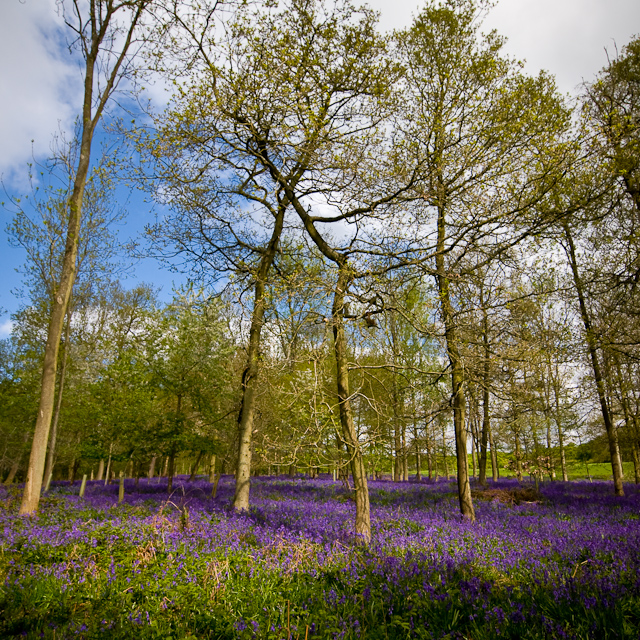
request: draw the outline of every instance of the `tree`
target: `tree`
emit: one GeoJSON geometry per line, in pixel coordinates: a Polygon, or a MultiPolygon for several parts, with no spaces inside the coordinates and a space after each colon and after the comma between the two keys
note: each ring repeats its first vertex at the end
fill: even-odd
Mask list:
{"type": "MultiPolygon", "coordinates": [[[[244,9],[228,26],[226,39],[219,43],[219,57],[176,99],[176,108],[170,112],[156,154],[158,159],[167,158],[165,175],[173,175],[171,181],[179,200],[194,217],[197,234],[185,234],[182,226],[176,225],[177,235],[187,238],[181,249],[196,236],[197,249],[187,247],[202,265],[224,263],[251,278],[255,292],[246,366],[243,376],[243,399],[239,419],[239,450],[234,505],[237,510],[248,509],[254,401],[257,382],[260,340],[264,318],[267,277],[276,257],[287,213],[293,197],[297,198],[296,210],[306,210],[302,201],[320,191],[315,179],[321,169],[344,173],[352,170],[355,149],[363,150],[367,135],[376,141],[378,119],[373,111],[365,115],[371,96],[384,92],[388,75],[382,39],[374,32],[374,15],[369,11],[357,12],[348,4],[329,7],[320,2],[295,0],[281,11],[244,9]],[[266,228],[264,243],[254,240],[259,227],[266,228]]],[[[333,181],[323,187],[327,196],[331,187],[339,191],[340,183],[333,181]]]]}
{"type": "Polygon", "coordinates": [[[456,283],[493,260],[508,248],[552,222],[555,216],[539,214],[550,211],[549,193],[561,178],[570,154],[562,138],[568,128],[569,114],[556,92],[553,80],[544,73],[535,78],[524,77],[516,63],[499,55],[503,40],[496,34],[480,35],[478,16],[488,5],[467,0],[449,0],[440,5],[429,3],[406,32],[398,34],[397,54],[405,69],[406,134],[426,158],[424,172],[427,177],[420,185],[423,208],[417,213],[423,220],[425,252],[438,287],[441,319],[451,374],[451,401],[454,417],[460,512],[472,521],[475,516],[468,479],[464,389],[466,382],[462,358],[456,283]]]}
{"type": "MultiPolygon", "coordinates": [[[[7,229],[10,240],[15,246],[21,246],[27,252],[27,259],[21,270],[31,306],[42,309],[42,323],[50,316],[55,303],[55,290],[60,279],[64,254],[65,232],[68,217],[67,204],[73,185],[73,178],[79,150],[79,140],[76,135],[70,144],[59,143],[57,152],[39,172],[37,186],[34,176],[30,174],[31,194],[20,200],[12,200],[14,215],[7,229]],[[56,178],[62,184],[56,187],[56,178]]],[[[111,227],[123,218],[123,212],[114,206],[114,184],[107,170],[115,158],[113,153],[103,153],[99,163],[89,174],[85,188],[76,261],[76,273],[65,321],[63,348],[57,384],[57,391],[44,478],[47,483],[53,469],[58,427],[70,349],[71,328],[75,310],[91,304],[100,285],[117,272],[118,265],[115,259],[117,244],[111,227]]]]}
{"type": "Polygon", "coordinates": [[[155,438],[169,459],[168,472],[168,492],[171,493],[176,455],[183,450],[192,448],[194,439],[207,444],[210,452],[214,445],[208,427],[224,416],[226,403],[224,397],[228,389],[229,370],[227,366],[235,347],[226,334],[220,315],[220,304],[214,299],[207,299],[203,292],[186,291],[178,294],[172,303],[165,308],[155,327],[150,328],[154,336],[149,355],[151,374],[150,384],[156,391],[159,404],[163,407],[163,418],[161,422],[163,438],[155,438]]]}
{"type": "Polygon", "coordinates": [[[30,514],[38,509],[54,401],[59,346],[66,314],[76,274],[79,236],[86,183],[90,168],[91,152],[95,131],[109,101],[123,80],[131,76],[135,51],[142,43],[138,39],[143,27],[143,19],[153,0],[89,0],[86,14],[84,5],[74,1],[63,6],[65,23],[74,39],[72,45],[84,59],[83,99],[79,140],[79,154],[73,177],[73,186],[67,205],[66,235],[64,253],[59,279],[56,283],[45,348],[39,406],[34,433],[26,483],[20,509],[20,514],[30,514]]]}

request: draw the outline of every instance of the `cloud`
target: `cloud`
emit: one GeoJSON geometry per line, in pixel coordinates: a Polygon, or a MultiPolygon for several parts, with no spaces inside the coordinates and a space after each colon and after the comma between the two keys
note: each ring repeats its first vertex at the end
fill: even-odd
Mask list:
{"type": "Polygon", "coordinates": [[[81,90],[81,72],[65,48],[62,20],[56,12],[56,0],[3,0],[0,24],[0,58],[4,62],[0,66],[0,171],[6,183],[23,182],[26,176],[26,164],[34,156],[39,157],[48,156],[53,134],[60,130],[69,131],[73,124],[81,90]]]}
{"type": "Polygon", "coordinates": [[[4,321],[0,321],[0,339],[4,339],[10,336],[13,328],[13,322],[10,320],[6,320],[4,321]]]}
{"type": "MultiPolygon", "coordinates": [[[[494,29],[509,39],[504,51],[518,59],[527,59],[526,69],[528,73],[537,74],[540,69],[545,69],[555,76],[561,91],[575,93],[578,86],[583,80],[590,81],[607,62],[605,48],[613,52],[615,42],[620,50],[636,34],[640,33],[640,2],[636,0],[498,0],[494,8],[489,11],[482,28],[484,32],[494,29]]],[[[384,30],[402,28],[409,25],[412,14],[416,15],[425,4],[422,0],[369,0],[368,5],[381,12],[381,25],[384,30]]]]}
{"type": "Polygon", "coordinates": [[[582,81],[591,81],[607,61],[605,49],[614,52],[614,42],[621,49],[632,37],[640,24],[640,2],[635,0],[535,0],[502,0],[489,14],[484,26],[497,29],[500,34],[509,37],[506,49],[511,55],[527,61],[526,69],[532,74],[543,68],[555,75],[561,91],[575,93],[582,81]]]}

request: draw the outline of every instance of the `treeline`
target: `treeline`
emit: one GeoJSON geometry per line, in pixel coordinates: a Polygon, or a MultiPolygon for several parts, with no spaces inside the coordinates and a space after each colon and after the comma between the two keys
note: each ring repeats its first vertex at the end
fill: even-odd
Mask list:
{"type": "MultiPolygon", "coordinates": [[[[461,0],[427,4],[407,30],[381,35],[373,11],[343,3],[295,0],[279,6],[139,2],[132,3],[147,20],[126,13],[125,24],[136,31],[139,50],[118,68],[111,48],[104,66],[115,74],[154,73],[175,89],[169,104],[149,112],[126,134],[134,159],[126,173],[163,208],[157,223],[148,229],[149,248],[158,256],[178,257],[202,293],[184,292],[163,310],[142,290],[82,298],[72,290],[84,256],[106,254],[90,244],[109,221],[89,227],[91,184],[99,202],[116,163],[106,160],[84,174],[84,212],[74,210],[85,142],[92,142],[86,115],[77,142],[79,160],[55,206],[33,207],[43,218],[58,210],[58,249],[39,320],[31,330],[25,318],[37,312],[34,305],[22,311],[7,361],[42,360],[40,385],[35,363],[22,378],[7,363],[3,385],[28,385],[10,393],[24,419],[3,418],[13,461],[32,444],[22,512],[35,510],[43,477],[45,450],[56,432],[71,433],[71,385],[83,380],[74,398],[86,397],[86,414],[78,410],[72,459],[125,460],[140,472],[153,460],[166,460],[170,478],[179,452],[191,451],[195,467],[211,454],[236,475],[235,509],[249,508],[251,472],[299,466],[314,472],[329,469],[353,483],[357,534],[370,537],[367,477],[386,472],[406,481],[411,471],[435,474],[436,460],[452,449],[462,515],[475,519],[469,480],[469,451],[480,482],[498,474],[497,450],[512,452],[516,472],[567,478],[565,447],[576,438],[590,439],[605,430],[616,494],[623,495],[621,454],[633,458],[638,480],[638,223],[640,219],[640,40],[631,41],[584,90],[577,104],[570,104],[546,72],[532,78],[501,52],[502,37],[480,31],[485,3],[461,0]],[[95,349],[79,337],[97,330],[103,321],[95,349]],[[140,317],[125,300],[140,297],[140,317]],[[34,438],[25,427],[37,416],[34,438]]],[[[26,207],[19,204],[13,234],[24,247],[38,243],[24,229],[26,207]]],[[[104,105],[111,97],[109,84],[101,85],[104,105]]],[[[96,62],[84,48],[87,70],[96,62]]],[[[101,13],[107,32],[113,15],[101,13]]],[[[95,278],[84,278],[85,288],[94,289],[95,278]]]]}

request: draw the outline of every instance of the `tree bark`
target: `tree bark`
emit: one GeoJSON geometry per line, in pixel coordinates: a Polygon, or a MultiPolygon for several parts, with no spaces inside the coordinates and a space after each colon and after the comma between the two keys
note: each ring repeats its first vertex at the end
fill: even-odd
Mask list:
{"type": "Polygon", "coordinates": [[[367,477],[363,458],[354,423],[349,390],[347,345],[344,327],[344,313],[345,295],[351,282],[351,272],[346,262],[339,264],[338,277],[334,293],[332,312],[335,358],[336,356],[337,388],[342,435],[346,448],[354,484],[356,508],[355,532],[365,543],[369,543],[371,538],[370,511],[367,477]]]}
{"type": "Polygon", "coordinates": [[[514,423],[514,442],[516,465],[516,476],[519,482],[522,482],[523,478],[522,469],[522,458],[521,447],[520,443],[519,432],[516,425],[514,423]]]}
{"type": "Polygon", "coordinates": [[[265,288],[269,272],[274,261],[283,227],[284,217],[288,202],[283,199],[279,207],[270,241],[262,256],[255,280],[254,301],[247,354],[247,363],[242,375],[242,398],[238,421],[239,445],[235,479],[236,483],[233,506],[236,511],[244,511],[249,510],[250,484],[252,449],[251,450],[257,387],[259,371],[259,354],[265,309],[265,288]]]}
{"type": "Polygon", "coordinates": [[[561,470],[563,482],[568,482],[568,475],[564,439],[564,435],[561,422],[561,416],[559,394],[560,394],[559,377],[559,372],[556,365],[556,370],[552,380],[554,395],[555,417],[556,422],[561,459],[561,470]]]}
{"type": "Polygon", "coordinates": [[[175,445],[173,445],[171,449],[170,453],[168,457],[167,472],[167,477],[168,481],[167,492],[171,494],[173,487],[173,482],[175,471],[175,445]]]}
{"type": "Polygon", "coordinates": [[[217,458],[215,454],[212,454],[209,461],[209,482],[212,483],[214,482],[216,474],[216,466],[217,458]]]}
{"type": "Polygon", "coordinates": [[[459,351],[457,330],[454,309],[451,301],[450,282],[445,270],[445,213],[443,203],[439,204],[438,211],[438,233],[436,261],[437,280],[441,314],[443,322],[447,351],[451,369],[451,402],[453,409],[457,470],[458,493],[460,510],[463,516],[473,522],[475,521],[475,511],[473,505],[469,481],[465,419],[464,372],[459,351]]]}
{"type": "Polygon", "coordinates": [[[200,463],[202,458],[205,452],[201,450],[198,455],[191,474],[189,478],[189,482],[193,482],[195,480],[200,463]]]}
{"type": "Polygon", "coordinates": [[[69,217],[67,223],[65,247],[60,279],[53,298],[44,356],[39,404],[24,491],[19,513],[24,515],[34,513],[39,503],[55,397],[55,388],[58,356],[64,321],[76,276],[77,259],[84,192],[90,165],[90,158],[93,135],[108,100],[117,86],[123,64],[132,41],[135,30],[148,0],[140,0],[132,7],[128,28],[119,54],[115,54],[115,61],[99,96],[94,95],[95,68],[98,63],[102,44],[105,38],[109,38],[109,25],[114,13],[123,7],[114,8],[110,5],[97,19],[95,3],[90,2],[91,22],[90,34],[82,34],[81,40],[85,62],[85,72],[79,155],[74,177],[72,192],[68,202],[69,217]]]}
{"type": "Polygon", "coordinates": [[[111,459],[113,443],[110,444],[109,454],[108,458],[106,471],[105,476],[105,480],[104,484],[105,486],[109,483],[111,468],[111,459]]]}
{"type": "Polygon", "coordinates": [[[447,456],[447,452],[445,432],[445,426],[443,421],[442,428],[442,435],[443,453],[444,475],[448,481],[449,479],[449,473],[447,456]]]}
{"type": "Polygon", "coordinates": [[[582,319],[585,331],[585,335],[592,366],[596,388],[609,445],[615,495],[624,496],[622,468],[618,450],[617,432],[613,423],[607,402],[604,382],[598,357],[596,336],[593,330],[592,324],[586,304],[583,283],[579,273],[573,238],[566,220],[563,225],[567,245],[565,249],[569,260],[579,304],[582,319]]]}
{"type": "Polygon", "coordinates": [[[12,484],[19,469],[20,463],[22,459],[22,453],[19,458],[14,461],[11,467],[8,475],[3,484],[6,486],[8,486],[12,484]]]}
{"type": "Polygon", "coordinates": [[[46,464],[44,475],[44,479],[46,482],[53,471],[58,426],[61,409],[65,379],[66,370],[68,358],[70,331],[72,312],[72,306],[69,302],[66,319],[65,336],[62,360],[59,379],[57,399],[52,422],[50,439],[46,464]]]}
{"type": "Polygon", "coordinates": [[[486,486],[487,448],[487,439],[490,428],[490,345],[488,333],[489,327],[488,314],[484,300],[483,288],[481,288],[482,323],[483,339],[483,373],[482,388],[483,418],[480,445],[480,455],[478,481],[481,486],[486,486]]]}
{"type": "Polygon", "coordinates": [[[493,436],[492,430],[489,423],[488,428],[488,433],[490,449],[492,470],[492,478],[493,482],[497,482],[499,475],[499,470],[497,458],[497,453],[493,436]]]}

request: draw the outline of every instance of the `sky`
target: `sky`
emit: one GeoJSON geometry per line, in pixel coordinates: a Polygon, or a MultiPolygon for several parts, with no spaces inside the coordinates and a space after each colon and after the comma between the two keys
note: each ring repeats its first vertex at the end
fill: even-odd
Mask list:
{"type": "MultiPolygon", "coordinates": [[[[70,131],[80,104],[81,69],[72,62],[61,35],[61,19],[56,13],[56,0],[0,0],[0,201],[7,201],[7,196],[25,193],[27,189],[28,162],[48,156],[53,135],[60,131],[70,131]]],[[[583,81],[590,81],[607,62],[607,51],[614,56],[616,44],[619,50],[635,35],[640,34],[640,0],[499,0],[486,17],[482,27],[485,32],[494,29],[507,38],[506,53],[525,62],[525,71],[534,75],[544,68],[556,77],[559,89],[564,93],[575,94],[583,81]]],[[[13,294],[22,277],[15,271],[24,261],[24,252],[9,245],[5,230],[12,214],[0,207],[0,338],[7,336],[11,326],[9,314],[16,311],[22,301],[13,294]]],[[[370,0],[368,4],[381,13],[381,29],[400,29],[408,24],[423,4],[414,0],[370,0]]],[[[149,259],[135,266],[135,278],[124,284],[130,286],[137,281],[153,282],[169,295],[172,283],[181,280],[149,259]]],[[[133,197],[130,221],[123,235],[135,236],[146,222],[152,222],[152,214],[140,198],[133,197]]]]}

